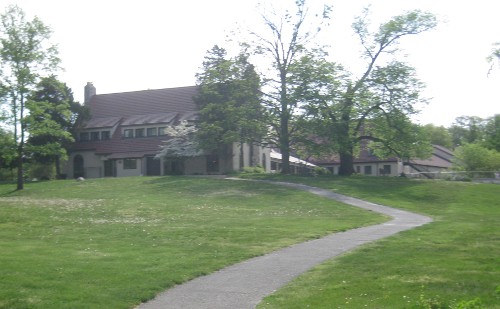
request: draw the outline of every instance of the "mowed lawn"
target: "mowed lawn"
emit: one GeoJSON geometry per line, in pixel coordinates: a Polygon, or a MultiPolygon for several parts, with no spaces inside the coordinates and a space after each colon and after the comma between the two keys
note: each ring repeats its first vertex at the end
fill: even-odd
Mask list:
{"type": "Polygon", "coordinates": [[[16,192],[12,184],[0,184],[0,308],[132,308],[167,288],[195,277],[210,273],[225,266],[299,242],[356,227],[384,222],[387,218],[292,189],[266,184],[201,177],[133,177],[129,178],[96,179],[79,182],[73,180],[27,183],[24,191],[16,192]]]}
{"type": "MultiPolygon", "coordinates": [[[[366,246],[323,264],[294,281],[286,287],[262,301],[258,308],[429,308],[435,309],[446,308],[476,309],[481,308],[500,308],[500,185],[394,178],[367,178],[361,177],[341,178],[331,177],[319,178],[289,177],[284,180],[303,183],[328,189],[374,202],[431,216],[435,221],[419,228],[401,233],[366,246]]],[[[283,180],[280,176],[273,179],[283,180]]]]}

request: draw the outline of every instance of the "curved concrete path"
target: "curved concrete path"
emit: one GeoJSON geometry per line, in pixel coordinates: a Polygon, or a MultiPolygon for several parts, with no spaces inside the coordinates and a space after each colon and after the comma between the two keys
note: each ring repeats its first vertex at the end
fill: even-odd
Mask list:
{"type": "Polygon", "coordinates": [[[272,293],[296,277],[317,265],[327,260],[367,243],[431,222],[431,218],[413,213],[375,204],[322,189],[296,184],[277,182],[269,182],[306,191],[354,206],[391,216],[393,219],[382,224],[354,229],[344,232],[332,234],[323,238],[304,242],[258,257],[227,267],[212,274],[194,279],[190,281],[172,288],[160,294],[154,299],[137,307],[139,309],[179,308],[194,309],[233,309],[254,308],[266,296],[272,293]]]}

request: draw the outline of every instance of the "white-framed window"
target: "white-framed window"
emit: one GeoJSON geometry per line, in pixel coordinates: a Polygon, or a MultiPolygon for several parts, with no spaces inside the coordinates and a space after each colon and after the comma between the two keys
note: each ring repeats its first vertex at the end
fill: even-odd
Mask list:
{"type": "Polygon", "coordinates": [[[101,139],[104,140],[109,140],[110,138],[110,131],[101,131],[101,139]]]}
{"type": "Polygon", "coordinates": [[[156,136],[157,134],[157,128],[147,128],[147,134],[148,138],[150,136],[156,136]]]}
{"type": "Polygon", "coordinates": [[[145,135],[145,129],[143,128],[138,128],[140,129],[135,129],[135,137],[144,137],[145,135]]]}
{"type": "Polygon", "coordinates": [[[364,166],[364,174],[367,175],[371,175],[372,173],[372,166],[370,165],[366,165],[368,166],[364,166]]]}
{"type": "Polygon", "coordinates": [[[168,128],[165,127],[159,127],[158,130],[158,134],[159,136],[166,135],[167,135],[166,129],[168,128]]]}
{"type": "Polygon", "coordinates": [[[90,139],[91,141],[95,141],[99,140],[99,132],[91,132],[90,135],[90,139]]]}
{"type": "Polygon", "coordinates": [[[133,134],[134,130],[133,132],[133,129],[125,129],[124,132],[123,136],[126,138],[133,138],[134,135],[133,134]]]}

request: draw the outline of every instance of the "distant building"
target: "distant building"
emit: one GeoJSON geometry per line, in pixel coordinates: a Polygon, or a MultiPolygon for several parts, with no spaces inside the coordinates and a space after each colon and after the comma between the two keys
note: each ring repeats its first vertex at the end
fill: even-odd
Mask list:
{"type": "MultiPolygon", "coordinates": [[[[379,158],[371,153],[366,147],[362,147],[359,156],[354,158],[354,169],[357,174],[373,176],[399,176],[403,174],[412,174],[417,173],[426,178],[434,178],[435,173],[446,171],[451,168],[453,155],[452,151],[437,145],[433,145],[432,155],[427,159],[412,159],[405,161],[397,157],[383,158],[379,158]]],[[[311,162],[327,169],[334,174],[338,174],[340,163],[339,157],[335,155],[312,159],[311,162]]]]}

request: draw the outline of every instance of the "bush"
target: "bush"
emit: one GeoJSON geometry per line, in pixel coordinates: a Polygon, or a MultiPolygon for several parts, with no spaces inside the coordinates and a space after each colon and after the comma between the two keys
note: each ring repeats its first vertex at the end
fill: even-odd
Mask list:
{"type": "Polygon", "coordinates": [[[312,175],[315,176],[320,176],[329,175],[332,173],[327,169],[322,167],[316,166],[311,172],[312,175]]]}
{"type": "Polygon", "coordinates": [[[49,164],[33,163],[28,166],[28,175],[29,179],[48,180],[55,179],[56,177],[55,167],[54,164],[49,164]]]}
{"type": "Polygon", "coordinates": [[[257,166],[249,167],[244,167],[242,171],[242,173],[246,173],[248,174],[252,173],[261,174],[266,172],[264,168],[258,165],[257,166]]]}

